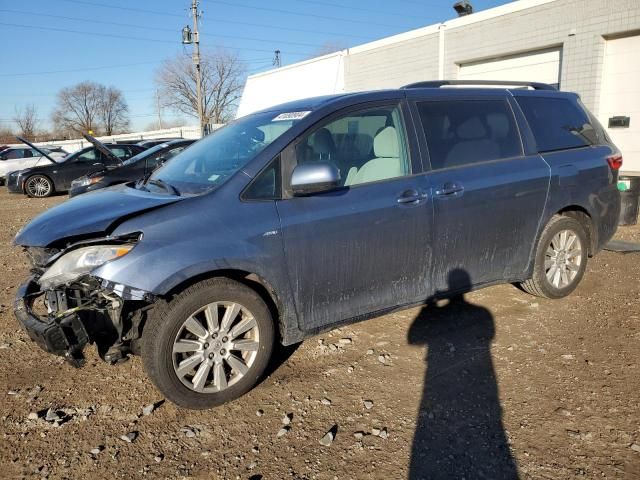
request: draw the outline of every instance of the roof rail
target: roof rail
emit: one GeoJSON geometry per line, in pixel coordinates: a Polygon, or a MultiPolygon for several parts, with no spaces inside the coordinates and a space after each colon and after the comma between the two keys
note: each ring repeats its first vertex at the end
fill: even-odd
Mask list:
{"type": "Polygon", "coordinates": [[[432,81],[425,81],[409,84],[402,87],[402,89],[425,88],[439,88],[443,86],[454,85],[483,86],[505,86],[530,87],[536,90],[557,90],[555,87],[549,84],[537,82],[509,81],[477,80],[434,80],[432,81]]]}

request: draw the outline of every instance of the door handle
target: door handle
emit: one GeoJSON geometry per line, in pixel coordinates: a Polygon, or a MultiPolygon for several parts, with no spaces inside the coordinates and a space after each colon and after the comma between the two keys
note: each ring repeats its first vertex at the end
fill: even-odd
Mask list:
{"type": "Polygon", "coordinates": [[[419,202],[428,198],[428,195],[425,193],[421,193],[415,190],[411,189],[403,192],[401,196],[397,198],[397,203],[402,204],[415,204],[419,202]]]}
{"type": "Polygon", "coordinates": [[[464,188],[461,184],[446,182],[440,189],[436,190],[435,195],[442,197],[447,196],[451,196],[464,192],[464,188]]]}

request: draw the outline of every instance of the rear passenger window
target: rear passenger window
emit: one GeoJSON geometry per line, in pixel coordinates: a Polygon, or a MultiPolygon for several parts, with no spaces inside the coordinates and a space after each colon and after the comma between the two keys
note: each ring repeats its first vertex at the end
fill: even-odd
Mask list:
{"type": "Polygon", "coordinates": [[[506,101],[502,100],[455,100],[451,101],[440,101],[420,102],[417,106],[427,142],[432,170],[440,169],[523,155],[521,143],[512,112],[506,101]]]}
{"type": "Polygon", "coordinates": [[[589,146],[598,143],[598,133],[592,124],[586,112],[573,102],[565,98],[535,97],[523,97],[516,99],[524,113],[536,140],[539,152],[545,152],[589,146]]]}
{"type": "Polygon", "coordinates": [[[129,151],[124,148],[117,147],[113,148],[110,148],[110,151],[117,157],[122,159],[130,156],[129,151]]]}
{"type": "Polygon", "coordinates": [[[321,126],[306,137],[296,146],[296,156],[297,164],[316,162],[327,162],[338,168],[344,187],[405,176],[411,173],[410,164],[401,112],[397,106],[373,108],[347,114],[321,126]]]}
{"type": "Polygon", "coordinates": [[[76,157],[76,161],[79,162],[96,162],[100,161],[101,154],[100,156],[95,149],[96,148],[92,148],[92,149],[85,152],[76,157]]]}

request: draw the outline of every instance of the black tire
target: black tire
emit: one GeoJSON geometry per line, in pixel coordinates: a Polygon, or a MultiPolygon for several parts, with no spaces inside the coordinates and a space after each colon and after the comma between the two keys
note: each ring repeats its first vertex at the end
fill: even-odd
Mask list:
{"type": "Polygon", "coordinates": [[[34,175],[26,179],[24,185],[24,193],[33,198],[43,198],[51,196],[55,191],[53,183],[49,178],[43,175],[34,175]]]}
{"type": "MultiPolygon", "coordinates": [[[[236,399],[251,389],[260,379],[269,363],[273,348],[275,333],[274,322],[268,307],[260,296],[253,290],[244,284],[225,278],[214,278],[197,283],[181,292],[169,301],[159,300],[151,312],[144,328],[141,341],[141,350],[144,367],[151,380],[166,398],[179,406],[191,409],[208,409],[236,399]],[[184,323],[195,312],[213,302],[233,302],[247,309],[256,321],[259,341],[256,354],[246,373],[225,389],[213,392],[198,392],[184,384],[174,368],[173,345],[178,335],[184,334],[184,323]]],[[[213,370],[206,377],[212,379],[207,385],[212,386],[213,370]]],[[[229,363],[221,362],[230,370],[229,363]]],[[[242,320],[244,313],[238,317],[242,320]]],[[[227,354],[231,355],[231,348],[227,354]]]]}
{"type": "Polygon", "coordinates": [[[533,274],[531,278],[521,283],[521,288],[532,295],[552,299],[563,298],[573,292],[580,282],[585,272],[588,258],[588,236],[580,222],[574,218],[560,215],[555,215],[545,227],[540,236],[535,254],[533,274]],[[547,251],[551,246],[552,239],[562,231],[568,231],[573,233],[579,241],[582,252],[579,266],[576,266],[575,275],[568,284],[560,286],[554,285],[547,276],[549,272],[545,265],[547,251]]]}

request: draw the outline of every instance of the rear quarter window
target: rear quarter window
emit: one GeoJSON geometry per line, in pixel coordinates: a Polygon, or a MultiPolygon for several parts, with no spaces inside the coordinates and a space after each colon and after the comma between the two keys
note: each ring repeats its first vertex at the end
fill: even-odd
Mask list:
{"type": "Polygon", "coordinates": [[[565,98],[558,98],[526,96],[528,97],[518,97],[517,101],[523,111],[535,138],[539,152],[546,152],[583,147],[598,144],[601,140],[602,133],[597,131],[586,111],[575,102],[565,98]]]}

